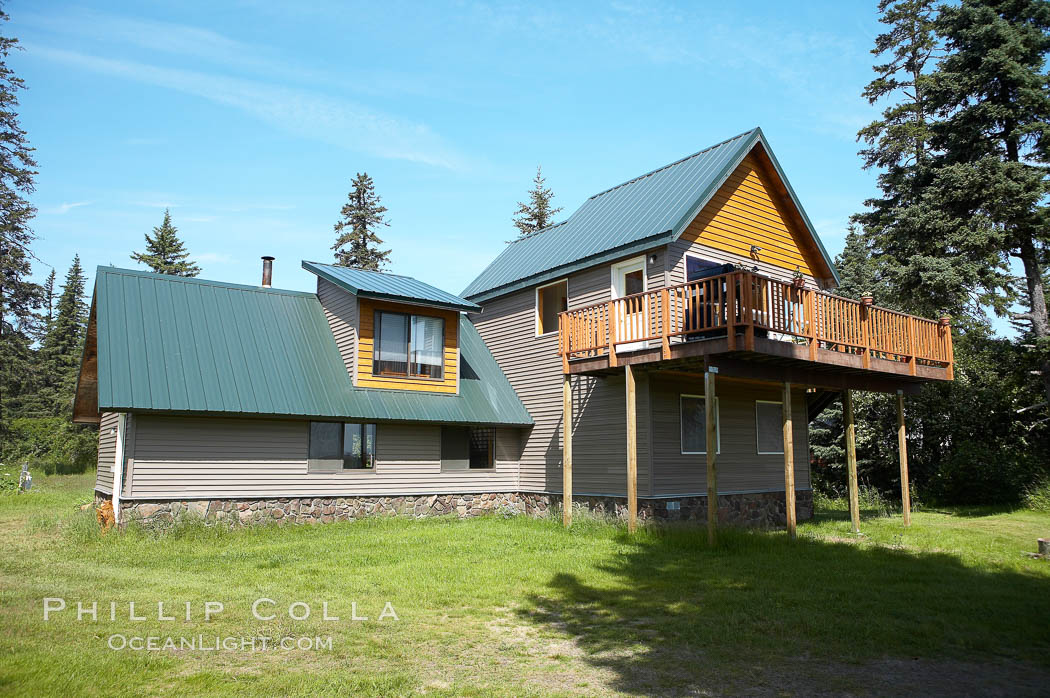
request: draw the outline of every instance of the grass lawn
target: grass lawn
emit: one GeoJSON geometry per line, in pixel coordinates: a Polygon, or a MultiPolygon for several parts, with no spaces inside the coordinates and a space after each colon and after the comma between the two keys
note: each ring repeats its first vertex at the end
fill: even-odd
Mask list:
{"type": "Polygon", "coordinates": [[[794,543],[781,532],[724,531],[718,548],[707,548],[703,529],[644,529],[631,538],[618,526],[584,519],[565,532],[554,519],[377,519],[348,523],[225,530],[189,524],[163,535],[134,530],[99,536],[92,511],[78,510],[89,498],[94,475],[41,477],[29,495],[0,495],[0,526],[5,544],[0,569],[0,693],[29,695],[425,695],[429,696],[651,694],[672,695],[861,693],[934,694],[980,693],[1045,694],[1050,686],[1050,563],[1022,556],[1050,531],[1050,516],[1027,511],[937,510],[918,512],[906,531],[897,517],[865,518],[861,540],[849,536],[846,512],[830,507],[802,526],[794,543]],[[226,637],[331,638],[330,650],[111,650],[112,636],[188,639],[226,637]],[[76,602],[98,602],[99,620],[76,619],[76,602]],[[43,621],[43,598],[64,598],[68,608],[43,621]],[[278,613],[274,620],[255,620],[250,606],[259,597],[275,600],[259,610],[278,613]],[[309,619],[289,619],[288,606],[298,600],[310,605],[309,619]],[[221,601],[225,610],[204,621],[204,602],[221,601]],[[390,601],[399,619],[376,618],[390,601]],[[158,621],[157,602],[177,620],[158,621]],[[146,620],[129,620],[129,601],[146,620]],[[367,620],[351,621],[351,602],[367,620]],[[324,621],[322,602],[339,621],[324,621]],[[116,620],[110,620],[110,601],[117,602],[116,620]]]}

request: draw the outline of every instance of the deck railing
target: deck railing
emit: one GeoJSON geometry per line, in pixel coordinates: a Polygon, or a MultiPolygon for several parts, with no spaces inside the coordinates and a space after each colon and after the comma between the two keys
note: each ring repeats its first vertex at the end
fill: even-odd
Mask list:
{"type": "Polygon", "coordinates": [[[953,358],[950,327],[946,318],[933,321],[803,287],[747,271],[736,271],[566,311],[559,314],[559,350],[566,373],[571,359],[608,356],[611,367],[617,365],[617,354],[656,346],[659,341],[664,359],[670,358],[672,344],[718,336],[726,336],[729,350],[754,350],[754,335],[808,345],[810,359],[817,360],[817,348],[861,355],[863,368],[870,368],[871,357],[909,364],[911,374],[915,376],[917,364],[945,367],[951,379],[953,358]]]}

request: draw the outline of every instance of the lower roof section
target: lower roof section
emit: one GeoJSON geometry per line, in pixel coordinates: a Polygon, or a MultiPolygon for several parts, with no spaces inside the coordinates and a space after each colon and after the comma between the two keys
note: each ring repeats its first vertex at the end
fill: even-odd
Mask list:
{"type": "Polygon", "coordinates": [[[471,323],[460,316],[461,376],[459,395],[354,388],[315,294],[224,283],[99,266],[75,405],[74,421],[97,422],[102,411],[316,418],[519,426],[531,425],[533,421],[471,323]]]}

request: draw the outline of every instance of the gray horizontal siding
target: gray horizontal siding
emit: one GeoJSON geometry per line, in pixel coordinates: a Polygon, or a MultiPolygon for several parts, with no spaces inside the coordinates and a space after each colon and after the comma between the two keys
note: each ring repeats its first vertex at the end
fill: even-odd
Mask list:
{"type": "Polygon", "coordinates": [[[317,295],[335,340],[344,364],[356,386],[356,361],[355,357],[358,322],[358,301],[356,296],[328,281],[319,277],[317,281],[317,295]]]}
{"type": "MultiPolygon", "coordinates": [[[[721,449],[717,461],[719,492],[784,490],[783,454],[757,454],[755,400],[780,401],[781,391],[776,387],[719,379],[715,391],[718,397],[721,438],[721,449]]],[[[706,456],[702,454],[682,455],[681,450],[680,413],[679,400],[681,393],[704,395],[703,378],[676,376],[672,379],[665,377],[653,377],[650,383],[652,411],[654,483],[657,496],[706,492],[706,456]]],[[[793,391],[794,461],[796,489],[808,489],[810,485],[807,412],[804,391],[798,389],[793,391]]]]}
{"type": "Polygon", "coordinates": [[[112,495],[113,469],[116,445],[116,429],[119,417],[118,413],[108,412],[103,412],[100,419],[98,438],[98,452],[95,490],[112,495]]]}
{"type": "Polygon", "coordinates": [[[517,489],[517,456],[521,446],[519,429],[497,429],[496,468],[484,471],[441,472],[440,464],[440,426],[379,424],[377,431],[377,461],[375,470],[320,473],[307,470],[308,421],[137,416],[134,437],[134,476],[129,497],[138,499],[395,495],[399,494],[513,491],[517,489]]]}
{"type": "MultiPolygon", "coordinates": [[[[479,332],[535,421],[535,425],[526,435],[521,458],[521,486],[522,490],[560,492],[562,488],[562,371],[557,334],[535,336],[535,288],[529,288],[486,302],[482,313],[471,316],[479,332]]],[[[626,491],[626,399],[623,375],[611,378],[573,377],[574,419],[574,491],[581,493],[624,495],[626,491]]],[[[577,308],[609,300],[611,295],[610,264],[603,264],[570,276],[568,283],[568,307],[577,308]]],[[[638,374],[638,469],[639,495],[649,494],[649,422],[646,418],[648,394],[644,375],[638,374]]],[[[650,288],[661,288],[665,280],[663,250],[658,250],[656,264],[647,263],[647,282],[650,288]]]]}

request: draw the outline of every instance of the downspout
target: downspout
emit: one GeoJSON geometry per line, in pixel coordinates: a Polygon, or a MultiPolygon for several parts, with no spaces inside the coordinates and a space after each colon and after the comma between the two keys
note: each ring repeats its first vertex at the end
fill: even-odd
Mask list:
{"type": "Polygon", "coordinates": [[[112,491],[112,501],[114,520],[114,526],[120,526],[120,499],[122,487],[127,414],[121,412],[118,416],[114,461],[112,491]]]}

